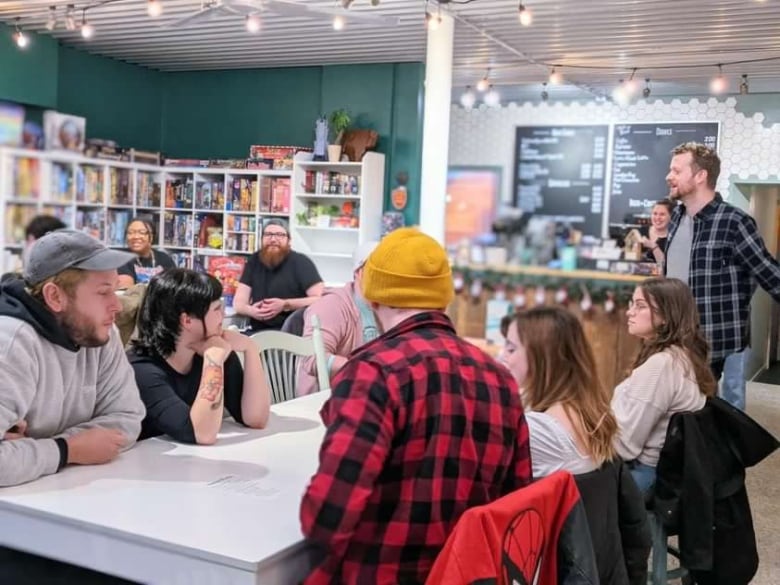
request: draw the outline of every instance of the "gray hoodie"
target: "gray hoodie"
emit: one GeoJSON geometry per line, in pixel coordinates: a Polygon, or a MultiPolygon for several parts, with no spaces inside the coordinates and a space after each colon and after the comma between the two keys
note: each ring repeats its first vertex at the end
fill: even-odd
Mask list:
{"type": "Polygon", "coordinates": [[[119,429],[128,437],[127,449],[135,443],[145,412],[135,381],[133,372],[126,358],[116,328],[112,330],[109,342],[102,347],[88,348],[78,347],[67,337],[50,312],[27,293],[21,280],[15,279],[3,284],[0,290],[0,486],[18,485],[58,471],[64,466],[64,448],[55,439],[65,438],[92,427],[119,429]],[[27,438],[2,440],[3,435],[20,420],[27,420],[27,438]]]}

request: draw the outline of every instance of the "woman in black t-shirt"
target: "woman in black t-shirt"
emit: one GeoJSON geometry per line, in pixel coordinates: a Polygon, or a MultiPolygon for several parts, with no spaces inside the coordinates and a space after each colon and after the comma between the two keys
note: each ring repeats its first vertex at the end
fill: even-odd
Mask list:
{"type": "Polygon", "coordinates": [[[152,248],[154,229],[151,223],[141,218],[135,218],[128,224],[125,234],[128,249],[139,257],[118,269],[119,277],[118,288],[125,289],[139,283],[148,283],[153,276],[165,270],[176,266],[170,256],[163,252],[152,248]]]}
{"type": "Polygon", "coordinates": [[[147,413],[142,425],[140,439],[162,434],[184,443],[211,444],[215,442],[223,419],[223,407],[239,423],[255,428],[264,428],[269,416],[270,394],[257,347],[251,339],[235,331],[223,331],[222,287],[215,277],[186,269],[172,268],[152,278],[139,313],[138,336],[128,354],[147,413]],[[243,369],[236,352],[244,353],[243,369]]]}
{"type": "Polygon", "coordinates": [[[668,227],[675,204],[670,200],[664,199],[656,202],[652,208],[651,217],[651,225],[646,229],[642,229],[640,232],[642,236],[641,243],[645,250],[642,260],[648,262],[656,262],[662,264],[665,258],[665,252],[668,234],[668,227]]]}

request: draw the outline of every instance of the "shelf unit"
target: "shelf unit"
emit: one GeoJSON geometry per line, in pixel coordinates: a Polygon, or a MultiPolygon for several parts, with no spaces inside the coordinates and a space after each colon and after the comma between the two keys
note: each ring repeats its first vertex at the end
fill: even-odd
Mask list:
{"type": "Polygon", "coordinates": [[[313,161],[311,153],[298,153],[294,159],[293,178],[291,233],[293,248],[309,256],[313,260],[325,282],[331,284],[343,283],[352,279],[352,254],[357,246],[367,241],[379,240],[381,236],[381,221],[384,197],[385,156],[379,153],[367,152],[361,162],[337,162],[313,161]]]}
{"type": "Polygon", "coordinates": [[[292,171],[165,167],[90,158],[67,152],[39,151],[0,147],[0,243],[0,273],[19,268],[26,224],[35,214],[48,213],[58,216],[68,225],[88,232],[114,247],[125,247],[124,234],[127,223],[135,216],[145,216],[155,227],[155,248],[162,248],[181,266],[207,271],[212,258],[222,256],[249,256],[259,248],[264,219],[276,217],[290,222],[292,248],[311,257],[326,283],[335,285],[351,280],[351,255],[356,246],[366,241],[380,239],[384,189],[384,154],[367,153],[362,162],[314,162],[309,153],[299,153],[294,160],[292,171]],[[306,177],[317,177],[340,180],[327,186],[342,189],[340,193],[325,192],[323,184],[307,193],[306,177]],[[222,238],[207,239],[208,227],[221,228],[222,238]],[[317,218],[313,212],[333,211],[335,205],[339,214],[317,218]],[[340,212],[348,201],[353,211],[348,214],[340,212]],[[314,225],[302,225],[299,219],[304,216],[314,225]]]}
{"type": "Polygon", "coordinates": [[[88,232],[113,247],[125,247],[124,234],[127,223],[135,216],[145,216],[155,227],[155,248],[165,249],[178,265],[207,270],[210,257],[230,255],[249,256],[260,244],[263,219],[271,216],[290,220],[290,196],[292,171],[163,167],[91,158],[65,152],[37,151],[0,147],[0,212],[4,219],[0,226],[0,272],[19,269],[25,225],[35,214],[48,213],[58,216],[68,225],[88,232]],[[205,220],[213,227],[221,228],[222,238],[203,241],[200,228],[205,220]]]}

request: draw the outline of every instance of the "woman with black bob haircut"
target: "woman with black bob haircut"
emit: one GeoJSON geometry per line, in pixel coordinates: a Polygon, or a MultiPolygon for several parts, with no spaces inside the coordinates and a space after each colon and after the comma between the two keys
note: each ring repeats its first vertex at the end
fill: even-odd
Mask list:
{"type": "Polygon", "coordinates": [[[251,339],[235,331],[222,330],[223,312],[221,283],[213,276],[175,267],[152,278],[139,311],[137,336],[128,354],[147,413],[142,425],[140,439],[163,434],[183,443],[214,444],[223,418],[223,405],[237,422],[253,428],[264,428],[269,416],[270,394],[257,348],[251,339]],[[235,352],[244,353],[244,368],[235,352]]]}

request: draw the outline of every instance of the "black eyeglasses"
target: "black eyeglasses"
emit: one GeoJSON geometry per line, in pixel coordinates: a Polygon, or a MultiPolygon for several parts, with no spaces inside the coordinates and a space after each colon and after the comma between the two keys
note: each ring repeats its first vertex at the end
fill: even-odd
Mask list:
{"type": "Polygon", "coordinates": [[[281,232],[265,232],[262,234],[264,238],[272,239],[276,239],[283,240],[289,237],[287,233],[281,232]]]}

